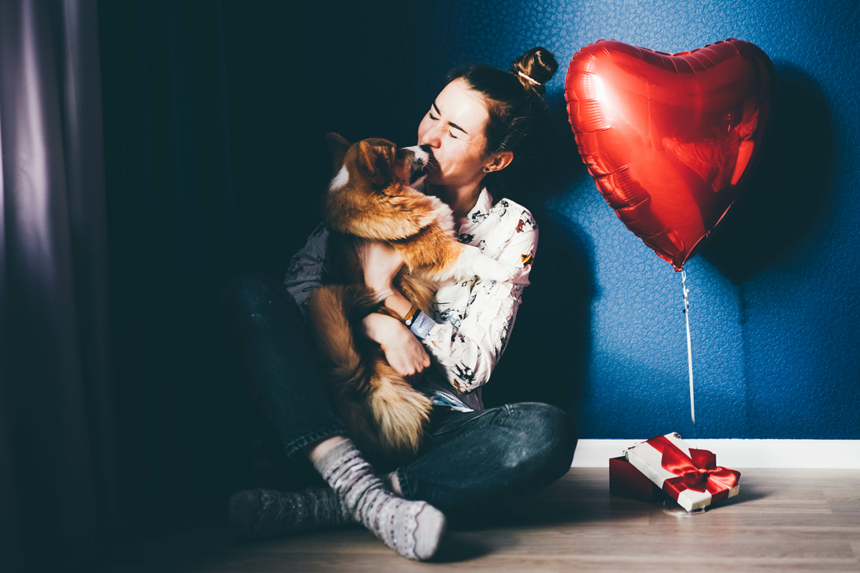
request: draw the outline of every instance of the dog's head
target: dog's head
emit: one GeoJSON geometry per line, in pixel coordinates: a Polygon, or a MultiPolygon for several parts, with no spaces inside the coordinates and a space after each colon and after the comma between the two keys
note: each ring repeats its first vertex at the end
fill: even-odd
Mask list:
{"type": "Polygon", "coordinates": [[[426,174],[431,157],[428,146],[418,146],[398,149],[392,142],[377,138],[367,139],[351,144],[340,135],[331,133],[326,138],[332,156],[335,175],[331,182],[330,189],[342,188],[348,184],[352,187],[358,186],[371,188],[376,191],[381,191],[396,183],[412,186],[418,184],[426,174]]]}

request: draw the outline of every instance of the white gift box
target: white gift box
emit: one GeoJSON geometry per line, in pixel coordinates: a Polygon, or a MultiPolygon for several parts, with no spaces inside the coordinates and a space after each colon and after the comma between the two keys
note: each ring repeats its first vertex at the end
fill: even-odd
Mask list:
{"type": "Polygon", "coordinates": [[[739,472],[716,466],[716,457],[706,450],[691,450],[676,432],[635,444],[626,450],[626,458],[633,466],[674,499],[688,512],[706,507],[717,501],[738,495],[739,490],[737,480],[740,476],[739,472]],[[681,470],[671,471],[664,466],[673,464],[665,463],[664,450],[672,450],[667,453],[681,470]],[[703,491],[698,491],[699,485],[690,486],[697,480],[701,482],[703,491]],[[703,459],[709,459],[710,463],[703,463],[703,459]],[[680,458],[687,458],[682,464],[680,458]],[[698,467],[694,461],[699,461],[698,467]]]}

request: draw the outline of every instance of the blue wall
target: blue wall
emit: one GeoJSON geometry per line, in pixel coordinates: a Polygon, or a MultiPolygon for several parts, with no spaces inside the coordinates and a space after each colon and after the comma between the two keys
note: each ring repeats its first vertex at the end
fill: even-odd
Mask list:
{"type": "Polygon", "coordinates": [[[680,276],[622,225],[597,191],[575,151],[568,154],[562,168],[525,203],[537,214],[542,233],[533,287],[528,290],[511,346],[497,373],[506,398],[543,399],[563,405],[577,421],[583,438],[643,438],[675,430],[688,437],[860,439],[860,359],[860,297],[856,293],[860,202],[855,197],[860,179],[860,123],[858,119],[860,10],[856,1],[804,2],[538,1],[450,0],[412,8],[382,3],[334,18],[313,8],[301,15],[322,38],[332,65],[313,73],[315,129],[340,131],[352,138],[384,136],[404,144],[414,143],[418,121],[437,91],[439,78],[451,67],[476,60],[507,68],[512,59],[534,45],[543,45],[555,53],[561,68],[548,87],[549,106],[560,127],[565,128],[563,86],[568,63],[578,49],[602,37],[666,52],[686,51],[733,36],[756,44],[774,60],[778,81],[774,118],[763,160],[747,193],[699,255],[688,261],[698,428],[690,423],[686,348],[680,276]]]}

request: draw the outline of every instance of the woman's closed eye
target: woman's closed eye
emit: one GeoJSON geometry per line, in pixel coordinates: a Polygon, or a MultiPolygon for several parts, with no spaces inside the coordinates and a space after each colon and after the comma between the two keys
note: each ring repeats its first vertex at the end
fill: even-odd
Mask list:
{"type": "MultiPolygon", "coordinates": [[[[459,139],[455,134],[453,128],[452,130],[450,126],[448,126],[447,131],[448,136],[452,138],[453,139],[459,139]]],[[[439,121],[439,117],[435,116],[432,111],[428,111],[428,116],[431,120],[435,121],[439,121]]]]}

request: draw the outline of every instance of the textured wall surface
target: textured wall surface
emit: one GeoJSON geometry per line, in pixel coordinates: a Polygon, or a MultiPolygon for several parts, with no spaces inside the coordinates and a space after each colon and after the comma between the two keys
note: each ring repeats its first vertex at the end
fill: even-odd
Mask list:
{"type": "Polygon", "coordinates": [[[381,136],[412,145],[418,122],[435,95],[440,77],[453,66],[480,60],[506,69],[512,59],[536,44],[553,50],[561,67],[547,88],[551,113],[564,128],[563,84],[568,63],[578,49],[602,37],[666,52],[685,51],[734,36],[762,47],[776,65],[778,88],[770,137],[751,187],[701,252],[688,262],[698,427],[690,423],[686,348],[680,276],[623,226],[598,192],[574,150],[556,174],[525,203],[534,211],[542,230],[533,286],[527,291],[509,351],[500,366],[497,398],[542,399],[563,405],[577,421],[583,438],[641,438],[676,430],[686,437],[860,439],[860,298],[854,285],[858,276],[860,125],[858,117],[860,9],[854,0],[828,2],[668,1],[448,0],[405,9],[400,3],[376,4],[337,17],[313,7],[301,15],[329,51],[337,69],[315,72],[318,130],[339,130],[351,137],[381,136]]]}

